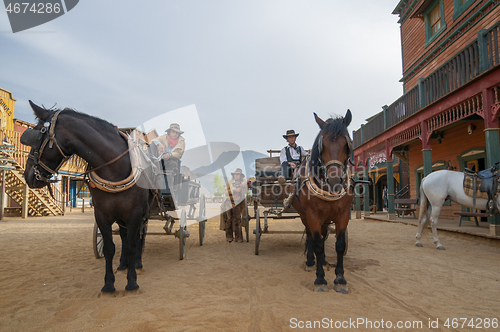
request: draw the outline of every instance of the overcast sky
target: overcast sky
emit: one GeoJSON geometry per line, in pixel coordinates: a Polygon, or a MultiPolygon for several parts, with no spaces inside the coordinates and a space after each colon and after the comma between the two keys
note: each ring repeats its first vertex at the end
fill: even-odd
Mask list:
{"type": "MultiPolygon", "coordinates": [[[[318,131],[312,112],[325,119],[332,114],[344,115],[348,107],[353,112],[353,121],[349,129],[351,133],[368,117],[380,111],[383,105],[390,104],[402,95],[400,30],[397,16],[391,14],[399,0],[366,0],[356,1],[334,0],[225,0],[133,1],[119,0],[81,0],[73,10],[50,22],[13,35],[5,10],[0,9],[0,87],[11,91],[16,99],[15,117],[26,121],[35,122],[27,100],[46,106],[69,107],[107,120],[120,127],[135,127],[167,112],[194,104],[207,142],[227,141],[238,144],[242,150],[254,150],[265,153],[267,149],[280,149],[286,144],[282,136],[289,128],[300,133],[298,143],[309,149],[318,131]]],[[[190,126],[181,123],[181,129],[190,126]]]]}

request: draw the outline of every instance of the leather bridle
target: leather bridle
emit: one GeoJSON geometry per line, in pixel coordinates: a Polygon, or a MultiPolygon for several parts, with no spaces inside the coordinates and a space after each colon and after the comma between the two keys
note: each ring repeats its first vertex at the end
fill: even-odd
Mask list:
{"type": "Polygon", "coordinates": [[[34,129],[27,129],[21,137],[21,143],[26,145],[33,146],[28,156],[27,164],[32,165],[34,171],[35,179],[42,182],[53,183],[58,181],[58,180],[50,178],[42,174],[38,167],[38,165],[53,176],[57,174],[62,165],[71,157],[64,153],[62,149],[58,143],[54,132],[57,119],[62,110],[59,110],[52,116],[51,120],[44,123],[42,128],[38,132],[34,129]],[[41,160],[44,150],[47,145],[51,149],[55,145],[63,158],[56,168],[52,169],[44,163],[41,160]]]}
{"type": "MultiPolygon", "coordinates": [[[[325,163],[321,155],[322,149],[323,151],[323,146],[322,142],[323,136],[320,136],[318,144],[318,155],[320,172],[322,172],[327,176],[329,167],[337,167],[341,169],[342,173],[342,180],[344,189],[348,189],[351,175],[350,174],[349,164],[352,164],[350,156],[343,162],[334,159],[329,161],[325,163]]],[[[348,146],[350,152],[352,148],[352,141],[348,135],[344,135],[348,146]]],[[[313,174],[314,178],[319,182],[320,182],[316,174],[313,174]]]]}

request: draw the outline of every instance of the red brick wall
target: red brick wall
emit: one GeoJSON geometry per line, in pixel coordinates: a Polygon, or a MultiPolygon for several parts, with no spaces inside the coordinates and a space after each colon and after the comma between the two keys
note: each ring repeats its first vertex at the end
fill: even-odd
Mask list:
{"type": "MultiPolygon", "coordinates": [[[[476,147],[485,147],[484,121],[480,120],[478,121],[464,121],[464,122],[444,131],[441,144],[437,144],[437,139],[431,139],[432,157],[433,163],[439,160],[450,161],[456,171],[460,171],[460,166],[457,157],[467,150],[476,147]],[[473,124],[477,127],[470,136],[467,131],[468,124],[473,124]]],[[[416,181],[415,170],[423,164],[422,145],[420,140],[409,145],[409,177],[411,198],[417,197],[416,186],[416,181]]],[[[459,219],[452,213],[461,211],[461,205],[452,202],[450,206],[444,206],[440,215],[443,219],[459,219]]]]}

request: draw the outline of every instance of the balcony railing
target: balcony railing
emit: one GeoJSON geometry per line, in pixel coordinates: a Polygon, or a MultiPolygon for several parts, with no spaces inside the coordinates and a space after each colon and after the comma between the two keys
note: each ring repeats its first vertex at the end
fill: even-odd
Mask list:
{"type": "Polygon", "coordinates": [[[500,22],[488,30],[479,30],[477,39],[462,49],[443,65],[426,77],[420,79],[418,84],[365,124],[359,129],[353,132],[354,149],[377,136],[389,128],[403,121],[414,114],[464,85],[488,70],[500,64],[500,48],[499,44],[500,30],[500,22]]]}

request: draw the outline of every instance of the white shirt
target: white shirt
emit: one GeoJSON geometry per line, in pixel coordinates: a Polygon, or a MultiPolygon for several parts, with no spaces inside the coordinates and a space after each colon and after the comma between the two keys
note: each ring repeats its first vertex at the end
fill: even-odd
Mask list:
{"type": "MultiPolygon", "coordinates": [[[[289,145],[286,146],[289,147],[291,157],[296,160],[299,159],[300,154],[299,153],[295,148],[289,145]]],[[[286,161],[287,161],[286,151],[286,147],[285,147],[281,150],[280,157],[280,164],[281,164],[286,161]]],[[[297,143],[295,147],[296,147],[300,148],[302,155],[302,157],[304,157],[308,155],[308,154],[302,146],[298,146],[297,143]]]]}

